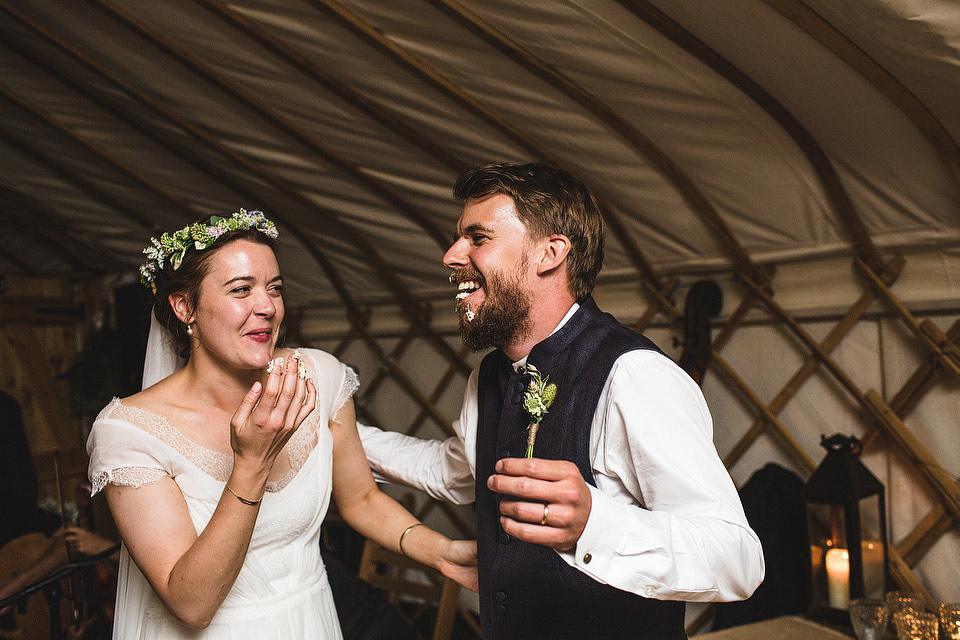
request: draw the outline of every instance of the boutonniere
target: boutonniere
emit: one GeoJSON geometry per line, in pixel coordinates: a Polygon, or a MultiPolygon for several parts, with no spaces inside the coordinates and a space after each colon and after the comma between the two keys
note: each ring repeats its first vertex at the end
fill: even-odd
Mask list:
{"type": "Polygon", "coordinates": [[[542,377],[538,369],[533,364],[527,364],[526,369],[532,375],[528,388],[523,397],[523,405],[530,418],[528,429],[526,456],[528,458],[532,457],[537,433],[541,421],[545,417],[557,394],[557,385],[553,383],[548,384],[549,376],[542,377]]]}

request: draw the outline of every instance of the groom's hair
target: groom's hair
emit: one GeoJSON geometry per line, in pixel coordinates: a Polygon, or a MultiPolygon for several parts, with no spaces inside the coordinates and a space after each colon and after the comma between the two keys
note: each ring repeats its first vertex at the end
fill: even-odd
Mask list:
{"type": "Polygon", "coordinates": [[[514,202],[516,213],[534,241],[552,234],[564,234],[572,243],[567,259],[568,288],[580,303],[593,291],[596,277],[602,266],[604,254],[604,226],[599,204],[584,183],[566,171],[541,163],[495,163],[477,166],[458,177],[452,192],[458,202],[500,194],[509,195],[514,202]]]}

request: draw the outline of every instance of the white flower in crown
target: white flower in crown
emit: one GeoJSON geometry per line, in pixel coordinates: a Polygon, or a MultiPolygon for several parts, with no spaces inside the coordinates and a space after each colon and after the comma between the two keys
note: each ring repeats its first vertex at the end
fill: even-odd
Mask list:
{"type": "Polygon", "coordinates": [[[164,264],[164,250],[159,240],[155,238],[151,238],[151,245],[143,250],[143,253],[147,255],[148,261],[154,261],[157,267],[162,269],[164,264]]]}

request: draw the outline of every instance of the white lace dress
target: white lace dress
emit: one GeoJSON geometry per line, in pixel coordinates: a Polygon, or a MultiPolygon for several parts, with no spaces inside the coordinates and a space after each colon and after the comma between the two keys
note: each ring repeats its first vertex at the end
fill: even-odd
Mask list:
{"type": "MultiPolygon", "coordinates": [[[[319,546],[320,526],[329,505],[332,480],[332,437],[327,423],[359,386],[355,374],[331,355],[321,351],[303,349],[304,361],[318,388],[318,407],[290,439],[278,460],[264,496],[248,552],[236,582],[208,628],[196,631],[183,626],[167,611],[125,549],[121,551],[113,638],[125,640],[181,639],[225,640],[302,639],[338,639],[342,637],[319,546]]],[[[165,417],[113,400],[97,417],[88,440],[89,476],[95,492],[110,484],[140,487],[170,475],[182,492],[198,534],[205,528],[220,498],[232,468],[233,457],[203,447],[185,437],[165,417]]]]}

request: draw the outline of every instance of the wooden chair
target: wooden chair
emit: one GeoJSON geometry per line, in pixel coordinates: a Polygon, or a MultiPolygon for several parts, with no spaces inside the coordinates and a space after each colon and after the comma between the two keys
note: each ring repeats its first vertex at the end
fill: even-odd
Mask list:
{"type": "Polygon", "coordinates": [[[443,576],[440,572],[425,566],[401,554],[391,551],[368,539],[365,544],[358,572],[359,577],[387,594],[388,599],[412,625],[433,606],[437,606],[437,615],[431,640],[450,640],[459,606],[459,583],[443,576]],[[401,601],[414,603],[416,607],[412,614],[398,606],[401,601]]]}

